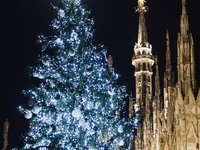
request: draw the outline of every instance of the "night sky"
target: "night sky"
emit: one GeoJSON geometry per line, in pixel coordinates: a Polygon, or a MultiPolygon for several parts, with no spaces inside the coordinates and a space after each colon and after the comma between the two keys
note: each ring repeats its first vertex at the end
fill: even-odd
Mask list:
{"type": "MultiPolygon", "coordinates": [[[[1,3],[1,78],[1,87],[0,122],[0,134],[1,148],[2,144],[3,123],[7,117],[10,123],[9,136],[9,143],[10,147],[17,145],[21,134],[28,128],[28,122],[17,110],[17,106],[27,102],[21,92],[22,90],[30,87],[35,84],[35,81],[25,73],[25,69],[29,66],[32,66],[37,61],[37,57],[41,50],[41,46],[37,42],[37,37],[40,33],[45,35],[49,33],[49,25],[54,15],[51,3],[55,4],[56,0],[7,0],[1,3]]],[[[137,5],[137,0],[84,0],[84,2],[92,12],[91,17],[93,17],[95,24],[95,29],[94,42],[98,44],[102,44],[106,46],[108,50],[108,54],[111,54],[113,58],[115,68],[121,75],[120,81],[127,86],[129,90],[134,92],[134,68],[131,64],[131,60],[133,53],[133,49],[134,45],[137,40],[138,17],[138,13],[135,13],[135,8],[137,5]]],[[[165,67],[165,53],[166,47],[165,36],[166,30],[169,30],[170,38],[171,55],[173,70],[176,75],[176,49],[177,35],[179,31],[179,26],[181,10],[181,0],[169,0],[165,1],[161,0],[147,0],[146,4],[150,10],[146,14],[146,22],[149,41],[153,48],[152,51],[153,55],[157,55],[160,70],[161,86],[163,81],[163,74],[165,67]]],[[[186,7],[189,18],[190,31],[193,35],[195,48],[196,73],[197,87],[200,88],[200,60],[200,24],[199,19],[200,11],[199,6],[193,1],[186,0],[186,7]]]]}

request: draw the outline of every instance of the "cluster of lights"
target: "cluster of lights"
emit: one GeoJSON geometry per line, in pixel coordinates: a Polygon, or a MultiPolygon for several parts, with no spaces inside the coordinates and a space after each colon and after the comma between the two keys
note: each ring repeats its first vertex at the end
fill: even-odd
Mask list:
{"type": "Polygon", "coordinates": [[[82,150],[87,148],[91,150],[100,149],[115,149],[119,146],[125,146],[130,149],[130,141],[133,137],[134,128],[137,126],[134,118],[123,118],[119,117],[119,112],[126,109],[125,106],[126,90],[125,86],[116,85],[116,81],[119,76],[113,68],[109,68],[106,55],[106,49],[102,46],[97,46],[93,45],[91,40],[93,22],[88,18],[89,12],[80,3],[80,1],[63,0],[64,10],[54,6],[58,13],[58,17],[54,19],[51,25],[58,35],[48,37],[40,36],[39,39],[43,48],[45,47],[44,55],[40,57],[38,66],[29,67],[32,72],[32,76],[40,79],[41,84],[23,93],[31,100],[31,105],[19,107],[19,111],[23,113],[26,119],[30,119],[30,129],[24,136],[24,144],[22,149],[36,149],[45,150],[53,148],[58,149],[72,150],[78,149],[82,150]],[[53,56],[49,55],[47,50],[54,51],[53,56]]]}

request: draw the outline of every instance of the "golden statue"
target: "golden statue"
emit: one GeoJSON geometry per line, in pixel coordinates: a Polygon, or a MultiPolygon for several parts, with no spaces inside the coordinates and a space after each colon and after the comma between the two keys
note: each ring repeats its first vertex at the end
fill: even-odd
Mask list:
{"type": "Polygon", "coordinates": [[[144,9],[144,3],[147,1],[143,0],[138,0],[138,6],[139,10],[140,10],[144,9]]]}

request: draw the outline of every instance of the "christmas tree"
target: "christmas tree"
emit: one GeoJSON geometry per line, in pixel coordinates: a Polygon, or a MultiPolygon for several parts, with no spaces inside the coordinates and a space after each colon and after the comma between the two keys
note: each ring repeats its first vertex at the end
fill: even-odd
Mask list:
{"type": "Polygon", "coordinates": [[[52,21],[50,26],[53,32],[53,36],[48,36],[40,35],[38,40],[42,48],[42,52],[38,59],[38,64],[28,68],[30,75],[41,80],[40,84],[22,92],[30,101],[25,105],[18,106],[19,111],[25,116],[25,118],[30,120],[29,130],[23,135],[23,146],[19,149],[36,149],[45,150],[49,149],[82,150],[104,150],[108,149],[112,150],[121,147],[126,149],[130,149],[133,137],[134,128],[137,126],[134,118],[127,118],[120,114],[126,109],[125,100],[127,96],[127,92],[126,87],[117,83],[119,76],[114,68],[108,63],[106,46],[93,44],[93,20],[89,18],[90,12],[85,5],[82,4],[80,0],[60,0],[61,5],[53,7],[56,13],[56,18],[52,21]]]}

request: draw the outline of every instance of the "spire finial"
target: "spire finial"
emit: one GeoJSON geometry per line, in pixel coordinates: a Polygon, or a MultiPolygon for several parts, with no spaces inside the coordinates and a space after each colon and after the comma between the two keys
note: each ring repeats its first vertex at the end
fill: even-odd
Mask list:
{"type": "Polygon", "coordinates": [[[182,14],[186,14],[186,0],[182,0],[182,14]]]}
{"type": "Polygon", "coordinates": [[[139,10],[143,10],[144,8],[144,3],[146,3],[146,0],[138,0],[138,6],[139,10]]]}
{"type": "Polygon", "coordinates": [[[138,6],[136,10],[136,12],[139,12],[139,20],[138,35],[138,44],[141,45],[142,43],[143,47],[148,41],[146,27],[144,14],[147,10],[147,8],[144,4],[146,3],[146,0],[138,0],[138,6]]]}
{"type": "Polygon", "coordinates": [[[182,0],[182,6],[184,6],[185,8],[186,4],[186,0],[182,0]]]}

